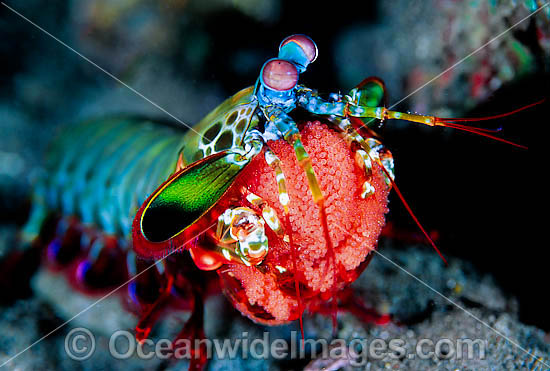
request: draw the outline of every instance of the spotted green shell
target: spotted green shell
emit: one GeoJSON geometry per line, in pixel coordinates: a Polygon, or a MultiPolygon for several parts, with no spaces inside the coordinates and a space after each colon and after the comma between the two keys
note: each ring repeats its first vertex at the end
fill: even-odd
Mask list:
{"type": "Polygon", "coordinates": [[[257,103],[253,98],[253,92],[254,88],[251,86],[240,91],[222,103],[212,111],[196,125],[186,133],[185,142],[185,146],[182,151],[185,164],[188,165],[203,158],[230,148],[241,146],[246,131],[258,124],[259,118],[256,113],[257,103]]]}

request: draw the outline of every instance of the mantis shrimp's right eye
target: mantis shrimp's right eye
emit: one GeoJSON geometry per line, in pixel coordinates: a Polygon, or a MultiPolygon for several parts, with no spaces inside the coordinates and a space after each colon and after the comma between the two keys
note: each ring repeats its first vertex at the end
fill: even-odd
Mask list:
{"type": "Polygon", "coordinates": [[[307,59],[305,66],[310,63],[314,62],[317,58],[318,52],[317,46],[313,40],[307,36],[302,34],[295,34],[297,35],[292,35],[284,39],[281,43],[279,49],[279,57],[284,58],[280,55],[290,53],[284,49],[290,50],[292,46],[297,45],[301,50],[307,59]]]}
{"type": "Polygon", "coordinates": [[[298,81],[298,70],[294,64],[285,60],[279,59],[271,59],[265,63],[260,74],[261,78],[261,84],[273,90],[280,91],[287,91],[293,89],[296,85],[298,81]]]}

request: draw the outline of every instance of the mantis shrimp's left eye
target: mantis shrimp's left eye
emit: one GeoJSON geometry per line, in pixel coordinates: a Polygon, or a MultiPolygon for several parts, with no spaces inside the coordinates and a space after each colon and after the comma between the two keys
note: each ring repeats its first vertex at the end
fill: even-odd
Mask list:
{"type": "Polygon", "coordinates": [[[260,74],[261,78],[261,84],[273,90],[280,91],[287,91],[293,89],[296,85],[298,81],[298,70],[294,64],[285,60],[279,59],[271,59],[265,63],[260,74]]]}

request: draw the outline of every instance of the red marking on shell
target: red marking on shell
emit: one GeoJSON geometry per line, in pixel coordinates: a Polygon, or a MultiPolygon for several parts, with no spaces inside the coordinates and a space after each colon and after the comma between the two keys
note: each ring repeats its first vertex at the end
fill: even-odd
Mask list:
{"type": "Polygon", "coordinates": [[[220,259],[219,256],[206,249],[204,249],[200,246],[193,246],[188,250],[195,264],[199,269],[208,271],[218,269],[225,261],[220,259]]]}
{"type": "MultiPolygon", "coordinates": [[[[318,122],[308,122],[301,131],[303,143],[311,158],[312,164],[324,195],[329,232],[336,259],[336,268],[332,262],[323,231],[318,207],[313,201],[304,171],[298,164],[292,147],[282,140],[268,143],[281,161],[290,200],[289,209],[293,238],[298,250],[297,269],[293,270],[291,247],[273,234],[269,236],[269,252],[262,265],[266,270],[232,264],[222,267],[219,271],[226,293],[240,311],[256,321],[271,324],[283,323],[298,318],[299,314],[294,279],[298,278],[305,307],[319,300],[325,299],[357,278],[361,271],[361,264],[375,247],[385,221],[384,216],[387,211],[387,197],[389,192],[380,170],[374,168],[371,183],[376,189],[376,194],[366,199],[360,198],[361,187],[365,179],[364,173],[355,162],[354,153],[335,131],[318,122]],[[283,267],[287,272],[281,273],[278,267],[283,267]]],[[[278,189],[274,172],[262,156],[257,156],[238,180],[251,191],[266,200],[277,212],[280,219],[284,219],[284,211],[279,202],[278,189]]]]}
{"type": "Polygon", "coordinates": [[[262,79],[265,84],[272,89],[279,91],[284,91],[292,89],[296,86],[298,79],[298,72],[295,66],[291,63],[287,61],[279,59],[274,59],[265,64],[262,70],[262,79]]]}

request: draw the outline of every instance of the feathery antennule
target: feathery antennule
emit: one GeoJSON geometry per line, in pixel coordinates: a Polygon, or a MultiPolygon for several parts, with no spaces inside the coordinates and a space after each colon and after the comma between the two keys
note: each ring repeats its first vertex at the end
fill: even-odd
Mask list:
{"type": "Polygon", "coordinates": [[[459,123],[476,122],[492,120],[510,116],[543,103],[548,99],[544,98],[538,101],[516,109],[505,113],[490,116],[474,118],[448,118],[434,117],[433,126],[443,126],[479,135],[524,149],[528,149],[528,147],[490,134],[489,133],[501,132],[502,128],[493,129],[483,128],[467,125],[457,124],[459,123]]]}
{"type": "MultiPolygon", "coordinates": [[[[524,149],[528,149],[528,147],[493,135],[487,133],[491,131],[491,129],[487,129],[471,127],[470,126],[460,125],[449,122],[440,121],[441,125],[436,124],[436,126],[443,126],[463,131],[475,134],[504,143],[520,148],[524,149]]],[[[499,129],[493,131],[501,131],[499,129]]]]}
{"type": "Polygon", "coordinates": [[[501,132],[502,128],[491,129],[489,128],[482,128],[475,126],[461,123],[465,123],[485,121],[498,119],[510,116],[543,103],[548,99],[544,98],[538,101],[505,113],[490,116],[474,118],[443,118],[439,117],[399,112],[389,110],[384,107],[371,108],[369,113],[364,117],[373,117],[381,120],[390,119],[400,119],[429,126],[440,126],[447,127],[479,135],[523,149],[528,149],[528,147],[493,135],[491,133],[501,132]]]}
{"type": "Polygon", "coordinates": [[[500,114],[490,116],[475,118],[436,118],[443,122],[469,122],[484,121],[497,119],[513,115],[522,111],[536,106],[545,102],[547,98],[544,98],[538,101],[516,109],[515,110],[500,114]]]}

